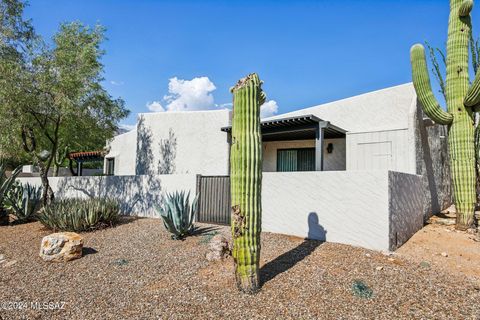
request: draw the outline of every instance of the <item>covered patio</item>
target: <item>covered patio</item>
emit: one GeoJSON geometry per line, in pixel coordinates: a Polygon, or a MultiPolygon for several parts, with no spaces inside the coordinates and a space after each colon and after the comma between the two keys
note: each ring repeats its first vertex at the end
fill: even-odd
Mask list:
{"type": "MultiPolygon", "coordinates": [[[[334,148],[333,143],[326,143],[326,140],[335,139],[343,139],[343,144],[347,131],[313,115],[302,115],[298,116],[261,121],[262,140],[265,148],[269,142],[276,142],[277,146],[275,148],[277,155],[275,156],[276,160],[277,171],[325,171],[325,153],[332,153],[334,148]],[[300,147],[291,148],[295,145],[294,141],[298,142],[302,141],[306,143],[300,147]]],[[[221,130],[228,133],[228,140],[231,144],[231,126],[221,128],[221,130]]]]}
{"type": "Polygon", "coordinates": [[[73,176],[83,176],[83,164],[89,162],[103,162],[105,155],[105,151],[89,151],[87,152],[73,152],[68,154],[69,164],[70,171],[73,176]],[[76,165],[74,166],[73,162],[76,162],[76,165]]]}

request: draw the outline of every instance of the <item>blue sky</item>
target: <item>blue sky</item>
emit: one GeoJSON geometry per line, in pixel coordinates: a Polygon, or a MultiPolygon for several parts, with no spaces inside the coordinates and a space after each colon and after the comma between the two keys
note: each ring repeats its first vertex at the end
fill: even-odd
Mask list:
{"type": "MultiPolygon", "coordinates": [[[[104,43],[105,86],[113,96],[123,97],[133,114],[122,123],[135,124],[136,113],[149,111],[147,104],[153,109],[177,110],[176,106],[186,104],[189,109],[215,108],[231,102],[230,87],[241,77],[251,72],[258,72],[265,83],[264,88],[271,102],[272,112],[275,104],[281,113],[411,81],[409,57],[409,49],[412,44],[427,40],[434,46],[445,47],[449,8],[447,0],[425,1],[404,0],[400,1],[378,0],[306,1],[204,1],[104,0],[32,0],[25,14],[44,37],[51,38],[61,22],[77,20],[92,25],[98,22],[106,27],[108,40],[104,43]]],[[[474,9],[472,22],[479,21],[480,11],[474,9]]]]}

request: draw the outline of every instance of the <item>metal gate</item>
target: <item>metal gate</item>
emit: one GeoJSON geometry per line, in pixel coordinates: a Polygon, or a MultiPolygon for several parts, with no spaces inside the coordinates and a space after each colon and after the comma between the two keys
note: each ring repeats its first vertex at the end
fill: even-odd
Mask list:
{"type": "Polygon", "coordinates": [[[231,208],[230,201],[230,176],[203,176],[199,175],[197,178],[197,194],[199,194],[198,204],[197,219],[195,219],[199,222],[229,225],[230,221],[231,208]]]}

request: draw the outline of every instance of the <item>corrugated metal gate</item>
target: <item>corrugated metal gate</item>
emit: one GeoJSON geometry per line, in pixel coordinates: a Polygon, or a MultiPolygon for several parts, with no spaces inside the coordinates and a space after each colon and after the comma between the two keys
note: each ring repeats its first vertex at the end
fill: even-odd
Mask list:
{"type": "Polygon", "coordinates": [[[199,193],[197,217],[198,222],[229,225],[230,221],[231,208],[230,203],[230,176],[203,176],[199,175],[197,178],[197,195],[199,193]]]}

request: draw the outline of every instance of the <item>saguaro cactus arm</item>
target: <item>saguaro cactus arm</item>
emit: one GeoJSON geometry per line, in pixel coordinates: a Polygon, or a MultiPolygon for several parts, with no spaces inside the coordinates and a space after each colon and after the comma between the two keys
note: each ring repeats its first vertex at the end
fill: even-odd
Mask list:
{"type": "Polygon", "coordinates": [[[464,100],[464,105],[467,107],[473,107],[479,104],[480,104],[480,69],[479,69],[471,86],[470,87],[464,100]]]}
{"type": "Polygon", "coordinates": [[[434,96],[431,87],[429,75],[426,62],[424,47],[420,44],[416,44],[411,49],[411,60],[413,80],[414,86],[418,96],[418,98],[422,104],[425,112],[432,120],[439,124],[448,125],[453,121],[453,116],[449,113],[444,111],[434,96]]]}
{"type": "Polygon", "coordinates": [[[460,6],[459,9],[458,13],[460,17],[465,17],[469,15],[473,8],[473,0],[464,0],[460,6]]]}

